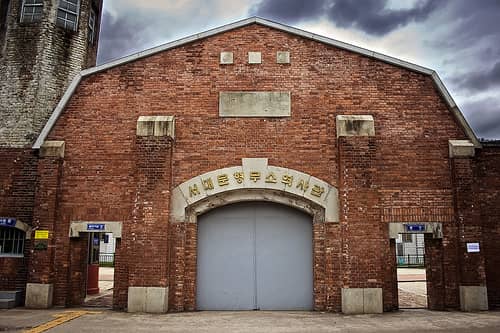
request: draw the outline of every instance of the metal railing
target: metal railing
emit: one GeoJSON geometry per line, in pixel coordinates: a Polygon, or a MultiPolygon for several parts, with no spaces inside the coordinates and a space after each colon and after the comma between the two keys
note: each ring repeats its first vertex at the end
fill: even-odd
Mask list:
{"type": "Polygon", "coordinates": [[[113,253],[100,253],[99,256],[99,266],[110,267],[114,267],[115,254],[113,253]]]}
{"type": "Polygon", "coordinates": [[[400,267],[423,267],[425,266],[425,262],[424,255],[402,255],[400,256],[396,256],[397,262],[397,266],[400,267]]]}

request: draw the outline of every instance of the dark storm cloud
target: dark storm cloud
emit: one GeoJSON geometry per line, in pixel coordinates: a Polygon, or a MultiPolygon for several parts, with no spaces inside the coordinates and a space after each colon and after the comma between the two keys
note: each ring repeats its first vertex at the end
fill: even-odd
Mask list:
{"type": "Polygon", "coordinates": [[[128,55],[132,53],[138,52],[156,45],[154,40],[162,35],[164,38],[168,37],[168,29],[162,29],[162,21],[164,21],[164,14],[150,11],[144,11],[126,12],[116,16],[112,16],[109,12],[104,11],[102,19],[102,23],[99,42],[100,44],[97,60],[98,64],[128,55]],[[156,29],[156,36],[152,36],[149,32],[156,29]]]}
{"type": "Polygon", "coordinates": [[[472,92],[478,92],[483,91],[490,88],[499,87],[500,85],[500,60],[491,69],[482,71],[473,71],[458,78],[453,79],[457,85],[459,89],[463,89],[472,92]]]}
{"type": "Polygon", "coordinates": [[[105,11],[102,17],[102,23],[100,37],[100,44],[97,62],[100,63],[123,56],[130,52],[131,44],[137,31],[137,29],[131,26],[127,21],[120,17],[115,19],[111,16],[109,12],[105,11]]]}
{"type": "Polygon", "coordinates": [[[480,138],[495,139],[500,139],[500,98],[486,98],[478,101],[466,103],[461,108],[469,123],[478,137],[480,138]]]}
{"type": "Polygon", "coordinates": [[[282,22],[293,23],[313,18],[317,18],[325,13],[326,6],[329,1],[321,0],[311,0],[307,1],[295,0],[263,0],[251,9],[252,14],[265,18],[270,18],[282,22]]]}
{"type": "Polygon", "coordinates": [[[435,10],[443,3],[436,0],[422,0],[417,2],[413,8],[405,9],[391,9],[387,8],[388,0],[373,0],[360,2],[356,0],[314,0],[310,1],[294,0],[290,1],[284,0],[264,0],[253,8],[253,13],[259,16],[272,18],[285,22],[295,22],[317,18],[321,16],[326,16],[336,25],[340,27],[349,28],[353,27],[373,35],[383,35],[412,22],[423,21],[435,10]]]}
{"type": "Polygon", "coordinates": [[[408,24],[415,21],[424,21],[438,6],[440,1],[434,0],[420,1],[412,8],[395,10],[386,8],[387,4],[387,0],[380,0],[364,1],[361,6],[359,1],[349,0],[336,0],[329,11],[329,16],[337,26],[346,28],[355,27],[367,33],[375,35],[383,35],[408,24]]]}

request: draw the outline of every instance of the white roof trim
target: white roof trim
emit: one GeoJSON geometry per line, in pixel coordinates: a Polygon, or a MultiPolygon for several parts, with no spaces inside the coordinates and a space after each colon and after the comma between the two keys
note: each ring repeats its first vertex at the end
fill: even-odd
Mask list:
{"type": "Polygon", "coordinates": [[[427,68],[376,52],[333,39],[322,36],[299,29],[257,17],[249,18],[193,35],[121,58],[98,66],[81,71],[73,80],[41,132],[32,148],[39,149],[55,124],[57,120],[72,96],[81,80],[90,75],[149,56],[167,50],[181,46],[191,42],[199,40],[238,28],[255,23],[300,36],[309,39],[377,59],[387,63],[402,67],[420,73],[432,76],[436,86],[459,122],[463,127],[467,135],[476,148],[481,148],[481,144],[460,111],[435,71],[427,68]]]}

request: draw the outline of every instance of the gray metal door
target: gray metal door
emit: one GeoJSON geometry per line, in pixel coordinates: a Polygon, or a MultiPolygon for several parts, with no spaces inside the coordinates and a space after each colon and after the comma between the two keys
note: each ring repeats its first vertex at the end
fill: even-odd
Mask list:
{"type": "Polygon", "coordinates": [[[312,240],[312,228],[311,217],[299,211],[281,205],[268,203],[240,203],[216,209],[198,218],[197,308],[201,310],[311,310],[313,305],[312,240]]]}

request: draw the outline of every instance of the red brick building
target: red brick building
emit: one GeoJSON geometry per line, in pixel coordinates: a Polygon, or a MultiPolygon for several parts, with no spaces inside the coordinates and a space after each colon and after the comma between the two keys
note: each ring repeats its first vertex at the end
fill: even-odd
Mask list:
{"type": "MultiPolygon", "coordinates": [[[[398,309],[395,239],[399,233],[425,232],[428,308],[476,310],[500,305],[499,237],[500,229],[500,148],[479,142],[434,71],[371,51],[258,18],[251,18],[86,70],[76,76],[33,145],[37,158],[14,162],[24,166],[37,165],[32,221],[24,226],[27,234],[48,232],[47,239],[33,239],[21,260],[27,268],[27,306],[80,305],[86,294],[89,231],[113,232],[117,239],[113,302],[114,308],[148,312],[189,311],[200,309],[305,309],[351,313],[371,313],[398,309]]],[[[1,176],[5,186],[19,187],[25,174],[11,163],[2,165],[1,176]]]]}

